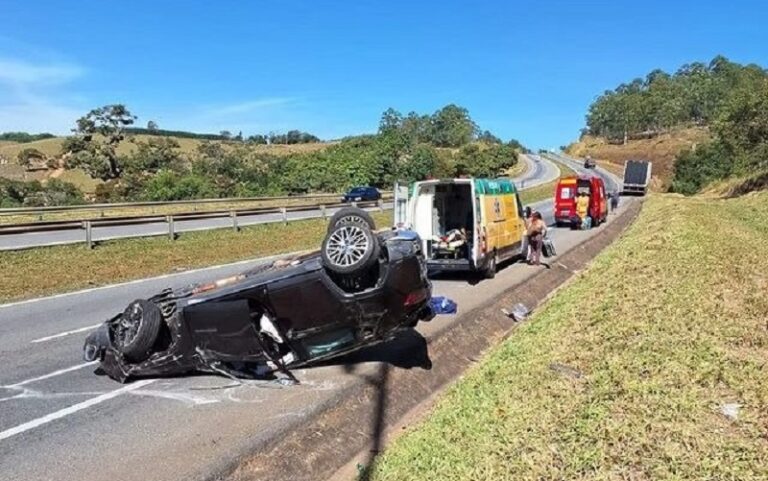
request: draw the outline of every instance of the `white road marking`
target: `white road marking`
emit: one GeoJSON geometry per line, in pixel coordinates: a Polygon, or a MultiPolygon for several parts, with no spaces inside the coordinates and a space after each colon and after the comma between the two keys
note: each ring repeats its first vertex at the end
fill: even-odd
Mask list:
{"type": "Polygon", "coordinates": [[[70,372],[84,368],[98,363],[98,361],[91,361],[93,362],[88,362],[62,369],[43,375],[33,378],[28,379],[17,383],[0,387],[7,388],[16,388],[32,383],[40,381],[61,375],[70,372]]]}
{"type": "Polygon", "coordinates": [[[7,439],[33,429],[78,412],[116,397],[128,392],[141,388],[155,381],[156,380],[145,380],[134,383],[87,400],[41,417],[32,420],[1,432],[0,433],[0,441],[7,439]]]}
{"type": "Polygon", "coordinates": [[[84,327],[68,331],[63,332],[58,334],[48,336],[40,338],[30,341],[32,343],[39,343],[44,342],[63,337],[73,334],[88,331],[96,328],[102,325],[101,323],[93,325],[84,327]]]}

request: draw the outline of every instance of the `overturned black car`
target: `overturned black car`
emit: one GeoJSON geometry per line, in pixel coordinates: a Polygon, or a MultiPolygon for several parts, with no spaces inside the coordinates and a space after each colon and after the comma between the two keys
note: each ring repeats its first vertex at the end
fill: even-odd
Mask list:
{"type": "Polygon", "coordinates": [[[121,382],[133,377],[162,376],[199,371],[239,376],[245,372],[267,374],[278,370],[292,378],[289,369],[337,356],[392,338],[398,330],[414,327],[418,321],[430,320],[434,315],[429,306],[431,289],[418,237],[410,231],[375,231],[373,220],[364,210],[344,207],[332,217],[320,251],[272,263],[214,283],[193,285],[177,290],[167,289],[148,299],[131,302],[123,312],[108,320],[85,340],[84,356],[87,361],[100,360],[101,368],[111,377],[121,382]]]}

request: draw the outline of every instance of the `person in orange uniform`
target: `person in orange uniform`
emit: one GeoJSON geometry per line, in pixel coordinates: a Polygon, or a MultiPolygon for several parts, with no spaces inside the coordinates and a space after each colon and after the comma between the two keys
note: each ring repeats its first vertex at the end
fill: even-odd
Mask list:
{"type": "Polygon", "coordinates": [[[576,198],[576,213],[580,220],[581,225],[583,225],[588,213],[590,202],[590,198],[588,194],[583,192],[576,198]]]}

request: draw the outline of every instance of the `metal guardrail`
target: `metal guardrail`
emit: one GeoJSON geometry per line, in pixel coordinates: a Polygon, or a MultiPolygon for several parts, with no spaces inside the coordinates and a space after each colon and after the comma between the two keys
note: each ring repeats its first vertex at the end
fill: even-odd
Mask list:
{"type": "MultiPolygon", "coordinates": [[[[168,228],[167,232],[170,239],[174,240],[177,236],[175,222],[182,221],[221,218],[231,218],[232,222],[231,227],[236,231],[240,231],[239,217],[251,215],[270,214],[281,214],[283,223],[304,219],[289,219],[288,212],[320,211],[322,219],[328,217],[326,210],[350,206],[355,206],[363,208],[377,207],[384,211],[384,199],[376,201],[344,203],[319,204],[315,203],[280,207],[266,207],[231,209],[201,212],[188,212],[163,215],[131,216],[65,221],[52,221],[18,224],[12,224],[0,225],[0,236],[5,235],[83,230],[84,238],[78,242],[85,242],[89,248],[93,248],[95,242],[93,238],[93,229],[97,227],[127,226],[132,225],[166,223],[168,228]]],[[[124,237],[136,237],[134,235],[109,238],[112,239],[124,237]]],[[[150,236],[163,235],[155,233],[145,235],[150,236]]],[[[222,227],[210,227],[213,229],[222,227]]]]}
{"type": "MultiPolygon", "coordinates": [[[[227,198],[202,199],[170,201],[152,201],[117,203],[109,203],[61,206],[4,208],[0,209],[0,216],[19,215],[38,215],[46,213],[86,211],[141,207],[158,207],[180,205],[199,205],[223,203],[236,203],[259,202],[305,199],[340,199],[344,194],[315,194],[288,196],[256,197],[227,198]]],[[[381,191],[382,197],[390,197],[394,194],[390,191],[381,191]]],[[[315,205],[321,205],[318,201],[315,205]]]]}

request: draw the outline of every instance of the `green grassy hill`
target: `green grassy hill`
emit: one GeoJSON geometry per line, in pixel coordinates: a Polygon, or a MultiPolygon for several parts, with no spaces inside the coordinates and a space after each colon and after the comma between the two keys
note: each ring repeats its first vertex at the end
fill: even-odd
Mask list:
{"type": "MultiPolygon", "coordinates": [[[[24,149],[33,148],[38,150],[49,157],[59,157],[65,137],[58,137],[23,143],[0,141],[0,156],[7,161],[4,165],[0,165],[0,177],[20,181],[45,180],[53,176],[72,183],[85,193],[92,194],[100,181],[89,177],[86,173],[79,169],[69,170],[63,172],[53,170],[28,172],[17,163],[18,154],[24,149]]],[[[334,144],[334,142],[299,144],[289,145],[251,145],[250,147],[258,152],[277,156],[316,151],[324,149],[334,144]]],[[[179,143],[179,150],[184,154],[192,154],[203,141],[198,139],[171,137],[179,143]]],[[[126,139],[118,148],[118,154],[128,154],[136,148],[135,144],[126,139]]],[[[147,135],[131,135],[130,138],[144,142],[154,137],[147,135]]]]}
{"type": "MultiPolygon", "coordinates": [[[[64,137],[57,137],[26,143],[21,143],[0,141],[0,154],[12,162],[16,161],[18,153],[27,148],[34,148],[51,157],[59,156],[64,137]]],[[[305,152],[321,150],[327,147],[333,143],[312,143],[308,144],[282,145],[259,145],[253,146],[256,150],[276,155],[285,155],[298,152],[305,152]]],[[[171,137],[179,143],[181,151],[185,153],[193,153],[203,140],[171,137]]],[[[118,147],[118,153],[125,154],[133,150],[136,146],[126,140],[118,147]]],[[[146,141],[154,137],[146,135],[135,135],[131,137],[139,141],[146,141]]]]}
{"type": "Polygon", "coordinates": [[[760,192],[733,199],[687,198],[671,195],[650,195],[637,222],[587,268],[441,397],[433,413],[422,423],[410,429],[383,454],[371,480],[540,480],[544,479],[593,480],[768,480],[768,371],[766,314],[768,305],[768,192],[760,192]]]}

